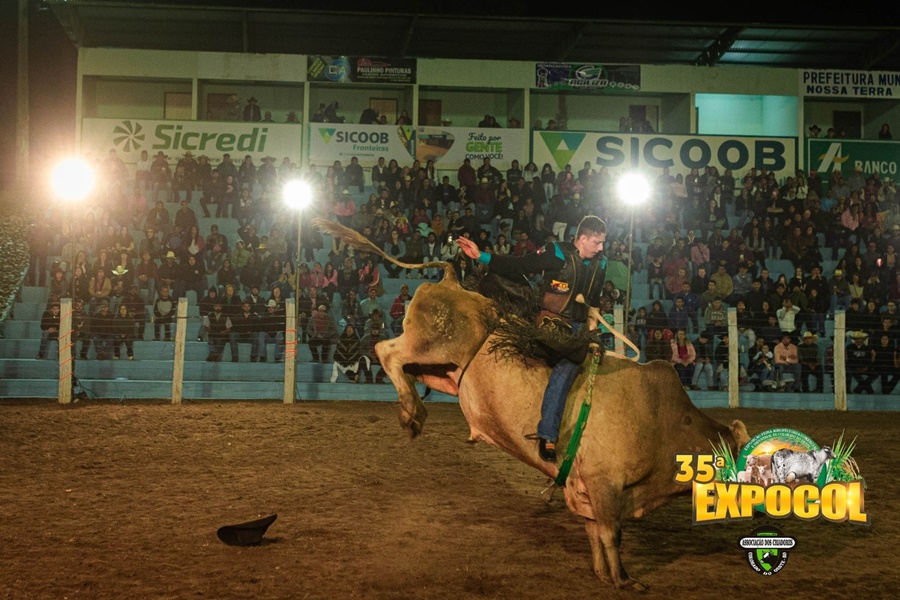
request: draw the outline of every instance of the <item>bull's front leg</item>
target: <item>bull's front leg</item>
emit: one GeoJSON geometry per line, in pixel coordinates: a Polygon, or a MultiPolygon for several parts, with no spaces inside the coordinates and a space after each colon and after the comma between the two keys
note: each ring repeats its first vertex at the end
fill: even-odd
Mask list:
{"type": "Polygon", "coordinates": [[[411,359],[405,355],[404,350],[407,346],[404,334],[399,337],[379,342],[375,349],[383,369],[387,374],[397,390],[400,407],[399,417],[401,425],[408,431],[411,437],[415,437],[421,433],[427,414],[424,404],[415,387],[416,378],[404,371],[404,366],[411,359]]]}

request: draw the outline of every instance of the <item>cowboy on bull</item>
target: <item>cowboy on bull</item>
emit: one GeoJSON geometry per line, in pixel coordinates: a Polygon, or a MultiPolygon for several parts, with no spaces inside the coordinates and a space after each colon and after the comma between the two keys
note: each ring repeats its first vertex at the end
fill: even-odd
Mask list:
{"type": "MultiPolygon", "coordinates": [[[[497,274],[512,276],[543,272],[540,308],[537,326],[542,327],[557,327],[578,333],[588,320],[588,306],[599,306],[605,281],[607,261],[602,252],[606,236],[606,223],[597,216],[589,215],[583,218],[578,227],[573,242],[551,241],[533,254],[523,256],[499,255],[481,252],[473,241],[461,236],[456,242],[466,256],[487,265],[497,274]],[[586,304],[575,301],[579,294],[583,295],[586,304]]],[[[561,358],[553,367],[543,398],[540,421],[537,428],[540,458],[548,462],[556,462],[556,445],[567,396],[576,376],[580,365],[566,358],[561,358]]]]}

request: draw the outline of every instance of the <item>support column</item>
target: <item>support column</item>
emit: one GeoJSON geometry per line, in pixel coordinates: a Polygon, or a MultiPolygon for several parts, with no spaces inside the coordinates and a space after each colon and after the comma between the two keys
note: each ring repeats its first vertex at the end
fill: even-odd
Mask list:
{"type": "Polygon", "coordinates": [[[175,348],[173,371],[172,396],[172,404],[181,404],[183,392],[183,379],[185,350],[187,326],[187,318],[188,300],[185,296],[178,300],[176,323],[175,348]]]}
{"type": "Polygon", "coordinates": [[[60,326],[58,339],[59,359],[59,367],[58,400],[60,404],[69,404],[72,400],[72,389],[74,369],[73,357],[73,342],[72,329],[73,303],[71,298],[60,298],[60,326]]]}
{"type": "Polygon", "coordinates": [[[286,318],[285,345],[284,376],[284,385],[283,402],[286,404],[291,404],[295,402],[296,384],[296,372],[297,348],[297,326],[298,322],[294,298],[287,298],[285,302],[286,318]]]}

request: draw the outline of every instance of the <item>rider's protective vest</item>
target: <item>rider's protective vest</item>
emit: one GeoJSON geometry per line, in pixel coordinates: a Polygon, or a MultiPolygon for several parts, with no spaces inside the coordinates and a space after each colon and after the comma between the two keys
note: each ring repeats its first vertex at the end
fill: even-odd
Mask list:
{"type": "Polygon", "coordinates": [[[565,261],[560,271],[544,271],[542,284],[543,292],[541,307],[545,316],[555,315],[569,322],[584,323],[587,317],[587,306],[574,301],[579,292],[591,306],[598,306],[605,282],[607,261],[605,257],[598,255],[586,262],[580,257],[573,243],[567,242],[554,242],[557,255],[565,261]]]}

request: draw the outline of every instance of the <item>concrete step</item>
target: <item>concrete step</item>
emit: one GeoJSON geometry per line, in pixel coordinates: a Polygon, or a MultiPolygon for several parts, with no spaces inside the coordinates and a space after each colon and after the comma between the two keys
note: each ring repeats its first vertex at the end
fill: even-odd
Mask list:
{"type": "MultiPolygon", "coordinates": [[[[184,399],[241,400],[254,400],[259,399],[280,401],[283,397],[283,384],[279,382],[194,382],[186,381],[183,386],[184,399]]],[[[120,378],[112,379],[92,379],[79,377],[79,383],[89,398],[96,398],[116,400],[139,399],[171,399],[172,382],[120,378]]],[[[298,398],[302,400],[360,400],[397,402],[397,393],[392,384],[314,383],[299,382],[296,389],[298,398]]],[[[55,379],[0,379],[0,398],[58,398],[58,384],[55,379]]],[[[436,392],[428,398],[428,402],[456,402],[457,398],[436,392]]],[[[424,393],[424,387],[420,385],[420,393],[424,393]]]]}
{"type": "MultiPolygon", "coordinates": [[[[238,363],[227,362],[186,361],[184,365],[184,381],[283,381],[284,363],[250,363],[246,353],[238,363]]],[[[129,361],[123,358],[119,360],[75,360],[75,370],[77,377],[92,379],[112,379],[122,377],[129,379],[172,381],[173,362],[158,360],[139,360],[129,361]]],[[[31,358],[0,360],[0,379],[31,379],[56,378],[59,374],[56,360],[39,360],[31,358]]],[[[297,380],[305,382],[329,382],[333,371],[333,363],[320,364],[300,361],[297,365],[297,380]]]]}

